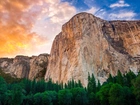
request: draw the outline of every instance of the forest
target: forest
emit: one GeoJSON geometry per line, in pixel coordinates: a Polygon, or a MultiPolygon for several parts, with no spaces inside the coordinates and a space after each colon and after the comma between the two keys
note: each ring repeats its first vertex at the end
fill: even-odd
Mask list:
{"type": "Polygon", "coordinates": [[[50,78],[48,82],[46,82],[43,80],[37,81],[33,80],[33,81],[26,79],[9,81],[9,77],[8,79],[4,79],[3,77],[0,77],[0,105],[140,105],[140,72],[136,75],[131,71],[125,74],[121,74],[121,73],[122,72],[118,71],[117,75],[113,77],[113,76],[109,75],[109,77],[106,82],[105,82],[101,85],[99,81],[96,81],[93,74],[88,76],[88,83],[87,87],[83,87],[80,81],[76,82],[73,80],[67,82],[69,83],[65,84],[61,83],[62,84],[55,83],[54,84],[50,78]]]}

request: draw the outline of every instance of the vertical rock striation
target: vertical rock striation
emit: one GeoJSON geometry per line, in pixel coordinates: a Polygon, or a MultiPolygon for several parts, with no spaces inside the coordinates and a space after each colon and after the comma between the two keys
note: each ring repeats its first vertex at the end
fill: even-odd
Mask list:
{"type": "Polygon", "coordinates": [[[31,58],[33,59],[30,59],[30,70],[28,78],[31,80],[36,79],[36,80],[43,79],[44,79],[44,78],[46,71],[48,63],[48,56],[50,55],[46,54],[40,54],[39,56],[35,56],[31,58]]]}
{"type": "Polygon", "coordinates": [[[116,74],[119,69],[122,73],[126,73],[130,69],[135,72],[137,72],[140,68],[140,21],[106,21],[87,13],[82,13],[75,15],[72,19],[62,26],[62,32],[59,33],[56,37],[53,43],[50,56],[49,58],[49,62],[45,77],[47,81],[50,77],[55,83],[56,81],[65,83],[69,80],[73,79],[77,81],[80,80],[85,87],[87,85],[87,81],[88,73],[92,74],[93,73],[96,79],[98,79],[102,82],[106,80],[109,74],[116,75],[116,74]]]}
{"type": "Polygon", "coordinates": [[[6,73],[10,74],[12,77],[19,78],[27,78],[32,80],[35,79],[39,79],[44,78],[44,77],[46,70],[48,62],[48,56],[50,55],[46,54],[41,54],[38,56],[29,57],[27,56],[16,56],[16,57],[11,59],[9,58],[0,58],[0,67],[3,72],[6,73]]]}

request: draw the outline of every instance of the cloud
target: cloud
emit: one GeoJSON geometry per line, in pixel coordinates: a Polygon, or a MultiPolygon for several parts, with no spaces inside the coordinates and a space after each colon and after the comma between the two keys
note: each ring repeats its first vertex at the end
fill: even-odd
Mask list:
{"type": "Polygon", "coordinates": [[[51,0],[46,0],[44,4],[43,4],[45,9],[40,16],[39,19],[38,19],[33,27],[32,31],[33,31],[44,36],[48,36],[47,37],[49,40],[48,44],[46,50],[47,48],[47,52],[50,52],[51,47],[52,43],[53,40],[55,36],[61,32],[61,29],[62,25],[66,23],[72,16],[76,14],[76,8],[70,5],[69,3],[65,2],[61,2],[58,0],[55,1],[51,0]]]}
{"type": "MultiPolygon", "coordinates": [[[[67,22],[70,18],[78,12],[77,8],[73,6],[67,2],[62,2],[59,0],[4,0],[0,1],[0,46],[1,50],[0,51],[0,57],[9,56],[7,57],[12,57],[18,55],[16,54],[31,55],[37,55],[40,53],[49,53],[50,51],[53,40],[55,37],[61,30],[62,25],[67,22]]],[[[115,10],[115,7],[121,7],[130,5],[121,0],[116,4],[122,5],[120,6],[114,4],[110,5],[110,9],[112,10],[106,10],[108,9],[95,5],[97,4],[88,5],[91,8],[85,11],[91,13],[95,15],[97,15],[96,16],[106,20],[123,19],[133,19],[137,14],[135,13],[131,10],[115,10]]],[[[86,3],[87,0],[84,0],[84,3],[86,3]]],[[[91,1],[87,3],[91,4],[91,1]]]]}
{"type": "Polygon", "coordinates": [[[16,54],[20,54],[31,55],[31,53],[36,52],[36,46],[39,44],[43,44],[47,43],[47,38],[43,38],[42,36],[37,35],[37,34],[30,31],[40,12],[42,11],[38,4],[40,3],[36,0],[31,1],[27,0],[4,0],[0,2],[0,41],[0,49],[1,47],[0,53],[0,57],[7,56],[12,57],[18,55],[16,54]]]}
{"type": "Polygon", "coordinates": [[[134,19],[134,18],[136,15],[137,14],[132,11],[121,11],[117,13],[113,13],[109,14],[109,17],[112,19],[116,19],[114,20],[119,19],[123,20],[121,19],[126,20],[134,19]]]}
{"type": "Polygon", "coordinates": [[[32,55],[36,54],[49,52],[48,48],[46,47],[50,47],[53,39],[58,31],[60,32],[61,26],[64,22],[68,21],[68,19],[76,13],[76,12],[75,8],[71,6],[67,3],[61,3],[60,0],[3,0],[1,1],[0,2],[0,47],[1,48],[0,53],[0,57],[9,56],[7,57],[12,57],[18,55],[16,54],[32,55]]]}
{"type": "Polygon", "coordinates": [[[48,17],[50,18],[50,22],[51,21],[54,23],[62,23],[62,25],[65,21],[69,21],[67,20],[69,19],[76,13],[75,8],[70,6],[66,1],[65,3],[57,4],[56,3],[54,7],[54,5],[50,7],[49,11],[48,12],[48,17]]]}
{"type": "MultiPolygon", "coordinates": [[[[107,20],[126,20],[135,19],[136,15],[137,17],[137,13],[136,13],[131,9],[133,8],[114,8],[117,7],[123,7],[128,6],[130,5],[124,2],[126,1],[122,0],[119,0],[117,3],[109,5],[111,6],[109,7],[105,5],[105,6],[96,5],[96,3],[92,5],[92,6],[89,10],[85,11],[91,13],[94,15],[102,19],[107,20]]],[[[85,0],[86,2],[86,3],[90,4],[92,2],[90,1],[85,0]]]]}
{"type": "Polygon", "coordinates": [[[94,14],[100,9],[93,7],[90,8],[90,9],[85,12],[87,12],[93,14],[94,14]]]}
{"type": "Polygon", "coordinates": [[[109,20],[134,20],[137,15],[137,13],[136,13],[132,10],[123,9],[119,10],[112,10],[108,11],[105,9],[100,9],[100,10],[96,12],[96,16],[102,18],[100,19],[109,20]]]}
{"type": "Polygon", "coordinates": [[[126,1],[122,0],[119,0],[118,2],[110,5],[110,8],[121,7],[129,7],[130,5],[124,2],[126,1]]]}

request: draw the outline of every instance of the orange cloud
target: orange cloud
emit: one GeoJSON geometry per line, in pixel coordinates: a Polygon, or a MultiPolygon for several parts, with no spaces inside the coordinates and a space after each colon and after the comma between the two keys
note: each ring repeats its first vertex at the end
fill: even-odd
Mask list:
{"type": "Polygon", "coordinates": [[[37,4],[38,4],[38,0],[1,0],[0,3],[0,42],[0,57],[9,56],[7,57],[12,57],[18,55],[16,54],[21,54],[30,55],[34,52],[36,51],[37,47],[39,44],[43,45],[47,43],[47,38],[45,38],[36,34],[31,32],[32,27],[41,11],[41,10],[37,4]]]}
{"type": "Polygon", "coordinates": [[[76,14],[76,9],[72,6],[70,5],[66,2],[60,2],[60,0],[0,0],[0,57],[11,57],[15,56],[19,54],[30,55],[36,55],[40,53],[49,52],[50,50],[53,38],[61,31],[61,26],[67,21],[74,15],[76,14]]]}

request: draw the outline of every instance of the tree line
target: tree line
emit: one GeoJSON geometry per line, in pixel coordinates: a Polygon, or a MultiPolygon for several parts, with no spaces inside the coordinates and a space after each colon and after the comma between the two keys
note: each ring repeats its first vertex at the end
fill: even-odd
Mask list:
{"type": "Polygon", "coordinates": [[[65,84],[61,83],[61,84],[57,83],[53,83],[51,79],[49,79],[48,83],[43,80],[37,81],[33,80],[33,81],[27,79],[11,82],[6,81],[3,77],[0,77],[0,105],[140,105],[140,73],[136,75],[131,71],[130,71],[126,74],[122,75],[120,71],[118,71],[117,76],[115,76],[109,75],[109,77],[106,82],[105,82],[101,85],[99,81],[96,81],[93,74],[88,76],[88,83],[87,87],[83,87],[80,81],[76,82],[73,80],[67,82],[69,83],[65,84]]]}

